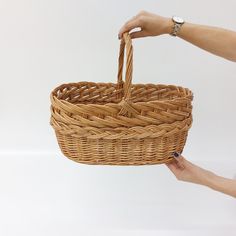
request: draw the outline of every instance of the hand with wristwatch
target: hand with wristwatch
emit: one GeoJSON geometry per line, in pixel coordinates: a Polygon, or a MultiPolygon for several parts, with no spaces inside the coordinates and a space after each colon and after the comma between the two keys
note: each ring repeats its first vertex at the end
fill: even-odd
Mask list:
{"type": "MultiPolygon", "coordinates": [[[[182,18],[177,16],[169,17],[165,17],[144,11],[141,11],[140,13],[133,17],[122,26],[118,35],[120,40],[124,32],[129,32],[132,39],[138,38],[168,34],[175,37],[177,36],[182,39],[188,42],[211,53],[224,58],[228,60],[236,62],[236,32],[229,30],[217,27],[196,24],[185,22],[182,18]],[[133,31],[133,30],[139,27],[139,30],[133,31]],[[225,42],[227,42],[227,47],[225,46],[225,42]]],[[[174,161],[170,163],[166,164],[176,177],[179,180],[190,182],[197,184],[204,185],[214,190],[236,197],[236,179],[228,179],[217,175],[194,164],[187,160],[179,153],[173,153],[174,161]]]]}
{"type": "Polygon", "coordinates": [[[118,37],[119,35],[119,39],[123,33],[139,27],[142,30],[133,32],[130,33],[131,37],[132,38],[136,38],[150,36],[156,36],[164,34],[169,34],[173,36],[177,36],[178,33],[185,22],[181,17],[177,16],[173,16],[172,18],[168,18],[160,16],[155,14],[142,11],[137,15],[130,20],[126,22],[122,28],[121,28],[118,37]]]}

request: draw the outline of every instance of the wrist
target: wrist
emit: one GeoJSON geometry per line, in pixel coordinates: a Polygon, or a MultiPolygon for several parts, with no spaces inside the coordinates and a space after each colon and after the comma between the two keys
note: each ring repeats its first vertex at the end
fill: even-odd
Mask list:
{"type": "Polygon", "coordinates": [[[212,172],[210,171],[206,171],[206,173],[205,177],[203,181],[203,185],[204,185],[212,189],[216,189],[217,188],[218,176],[212,172]]]}
{"type": "Polygon", "coordinates": [[[164,27],[164,34],[170,34],[172,32],[174,23],[173,22],[172,18],[165,18],[164,27]]]}

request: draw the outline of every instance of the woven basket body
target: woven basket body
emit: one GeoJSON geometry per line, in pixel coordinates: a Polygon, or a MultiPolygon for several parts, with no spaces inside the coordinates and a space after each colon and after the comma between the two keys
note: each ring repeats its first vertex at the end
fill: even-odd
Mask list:
{"type": "Polygon", "coordinates": [[[187,139],[188,131],[192,124],[192,104],[193,94],[189,89],[178,86],[158,84],[132,84],[133,56],[133,52],[132,43],[129,34],[125,33],[121,41],[119,58],[118,77],[117,83],[105,83],[83,82],[63,84],[53,90],[50,96],[51,102],[51,116],[50,123],[53,127],[61,150],[66,157],[80,163],[95,164],[122,165],[138,165],[167,163],[173,159],[173,152],[182,152],[187,139]],[[125,49],[126,51],[126,65],[125,82],[122,78],[122,74],[125,49]]]}

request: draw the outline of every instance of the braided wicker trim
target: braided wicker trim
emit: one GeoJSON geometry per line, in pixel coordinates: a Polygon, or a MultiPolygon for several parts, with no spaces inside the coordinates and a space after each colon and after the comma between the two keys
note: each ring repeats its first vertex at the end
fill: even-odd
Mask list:
{"type": "Polygon", "coordinates": [[[123,101],[118,104],[113,103],[109,103],[105,105],[93,104],[79,104],[75,105],[68,102],[59,100],[52,96],[51,95],[52,103],[51,110],[51,114],[53,118],[64,123],[69,123],[83,127],[89,126],[101,128],[104,127],[110,127],[114,128],[122,126],[128,127],[137,126],[145,126],[153,124],[157,125],[165,123],[172,123],[176,121],[180,121],[185,119],[189,117],[192,110],[192,106],[190,100],[185,98],[181,98],[171,101],[159,101],[141,102],[129,104],[130,108],[125,108],[131,110],[131,107],[134,111],[132,112],[133,117],[129,117],[123,116],[118,114],[122,107],[124,107],[123,101]]]}
{"type": "Polygon", "coordinates": [[[192,122],[192,114],[190,117],[182,121],[177,121],[171,124],[151,125],[143,127],[137,126],[129,128],[124,127],[114,128],[116,129],[109,128],[105,128],[85,127],[81,127],[71,124],[65,124],[58,121],[52,118],[50,122],[53,126],[55,130],[64,134],[65,135],[70,135],[74,137],[86,137],[92,139],[101,139],[99,138],[108,139],[132,139],[132,138],[136,139],[149,138],[168,137],[172,135],[181,131],[187,131],[191,128],[192,122]]]}

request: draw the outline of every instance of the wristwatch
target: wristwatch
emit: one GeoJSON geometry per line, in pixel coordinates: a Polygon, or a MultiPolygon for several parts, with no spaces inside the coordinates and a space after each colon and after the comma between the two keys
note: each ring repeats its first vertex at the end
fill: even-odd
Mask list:
{"type": "Polygon", "coordinates": [[[177,16],[173,16],[172,19],[173,23],[174,23],[172,31],[170,34],[172,36],[177,36],[177,34],[181,28],[181,27],[184,23],[185,22],[183,18],[182,20],[182,18],[177,16]]]}

